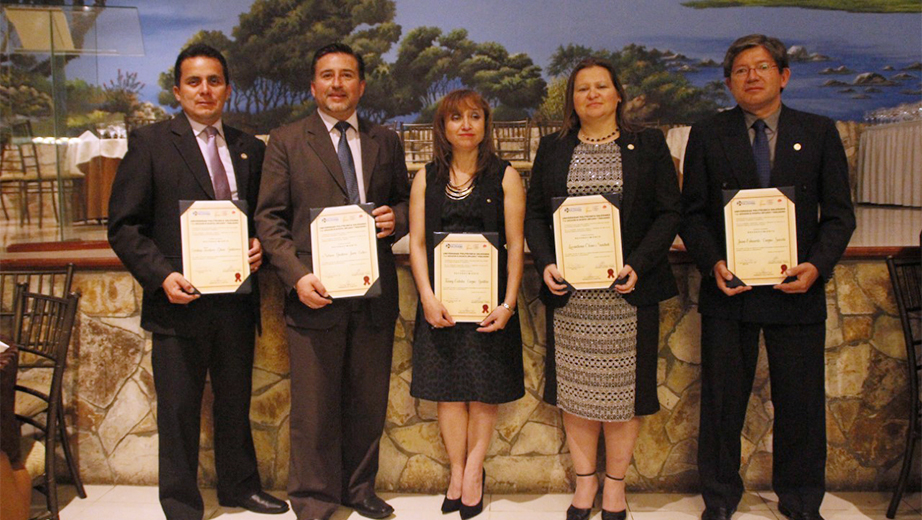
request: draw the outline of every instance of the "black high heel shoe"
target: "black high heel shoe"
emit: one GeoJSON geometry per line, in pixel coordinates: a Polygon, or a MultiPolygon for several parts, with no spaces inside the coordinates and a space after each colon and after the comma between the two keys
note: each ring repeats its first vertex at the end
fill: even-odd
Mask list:
{"type": "MultiPolygon", "coordinates": [[[[627,515],[627,511],[626,509],[616,512],[606,511],[603,506],[602,513],[602,520],[626,520],[627,515]]],[[[620,478],[612,477],[606,473],[605,478],[620,482],[624,480],[624,477],[620,478]]]]}
{"type": "Polygon", "coordinates": [[[449,499],[446,491],[446,495],[441,506],[441,510],[442,514],[448,514],[460,510],[462,504],[460,497],[455,499],[449,499]]]}
{"type": "MultiPolygon", "coordinates": [[[[578,508],[571,504],[567,510],[566,515],[566,520],[588,520],[591,515],[592,509],[592,505],[588,508],[578,508]]],[[[576,478],[585,477],[595,477],[597,472],[593,471],[594,472],[583,474],[576,474],[576,478]]],[[[593,502],[594,504],[594,497],[593,502]]]]}
{"type": "Polygon", "coordinates": [[[472,506],[465,505],[459,498],[460,506],[460,516],[462,520],[467,520],[480,514],[483,510],[483,506],[485,486],[485,470],[483,470],[482,477],[481,499],[478,503],[472,506]]]}

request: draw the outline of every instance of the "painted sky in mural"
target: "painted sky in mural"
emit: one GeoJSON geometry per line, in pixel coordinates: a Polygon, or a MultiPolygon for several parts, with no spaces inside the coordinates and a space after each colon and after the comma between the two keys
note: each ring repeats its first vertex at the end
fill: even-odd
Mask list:
{"type": "MultiPolygon", "coordinates": [[[[697,86],[722,77],[720,68],[695,66],[701,60],[721,61],[727,46],[737,36],[757,32],[778,36],[789,46],[802,45],[808,53],[826,56],[829,60],[792,63],[793,79],[784,95],[787,104],[840,119],[860,120],[868,110],[922,100],[922,70],[901,70],[922,61],[922,17],[918,14],[876,14],[790,8],[747,8],[693,9],[681,5],[682,0],[655,0],[635,1],[587,0],[546,1],[540,0],[466,0],[462,1],[396,0],[396,22],[402,26],[404,35],[412,28],[425,25],[441,27],[445,32],[457,28],[467,29],[472,41],[497,41],[512,53],[526,52],[538,66],[545,68],[558,45],[577,44],[616,51],[630,42],[680,53],[688,58],[686,76],[697,86]],[[856,78],[863,73],[878,73],[893,85],[856,85],[856,78]],[[848,71],[840,74],[823,73],[826,68],[848,71]]],[[[252,0],[189,1],[177,0],[122,0],[117,4],[138,7],[143,33],[146,56],[127,58],[98,58],[100,83],[116,75],[117,69],[139,72],[139,79],[147,84],[142,94],[146,100],[157,100],[157,75],[171,66],[177,52],[193,33],[203,29],[231,32],[241,13],[248,10],[252,0]]]]}

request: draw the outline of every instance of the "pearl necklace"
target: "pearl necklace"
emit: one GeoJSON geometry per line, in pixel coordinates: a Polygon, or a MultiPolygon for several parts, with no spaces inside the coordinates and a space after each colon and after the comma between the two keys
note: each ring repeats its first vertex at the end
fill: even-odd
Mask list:
{"type": "Polygon", "coordinates": [[[599,143],[607,140],[618,135],[620,130],[617,128],[612,132],[604,137],[598,138],[591,138],[587,136],[584,132],[580,131],[580,135],[583,140],[590,143],[599,143]]]}

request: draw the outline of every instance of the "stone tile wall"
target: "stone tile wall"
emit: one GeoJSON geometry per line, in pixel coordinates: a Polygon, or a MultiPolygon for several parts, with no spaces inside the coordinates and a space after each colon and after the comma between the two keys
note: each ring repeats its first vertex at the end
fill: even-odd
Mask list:
{"type": "MultiPolygon", "coordinates": [[[[826,287],[829,312],[826,363],[828,458],[827,479],[830,489],[874,490],[890,488],[897,478],[907,424],[909,395],[903,339],[884,261],[843,261],[826,287]]],[[[85,271],[76,275],[75,288],[82,292],[78,329],[71,352],[65,386],[67,419],[84,482],[153,485],[157,480],[156,402],[152,379],[150,335],[139,329],[140,288],[125,271],[85,271]]],[[[696,450],[700,393],[700,320],[696,308],[699,274],[690,264],[676,264],[681,295],[662,304],[658,375],[661,411],[645,420],[627,478],[631,490],[692,491],[696,489],[696,450]]],[[[526,394],[520,401],[502,406],[486,464],[489,488],[496,493],[569,491],[573,475],[558,410],[542,403],[544,348],[544,309],[537,297],[539,278],[527,267],[519,305],[523,330],[526,394]]],[[[445,489],[448,477],[447,458],[437,428],[435,403],[410,398],[411,355],[416,299],[409,268],[400,267],[401,311],[396,328],[387,422],[381,446],[380,490],[438,493],[445,489]]],[[[289,452],[288,433],[288,362],[281,311],[283,289],[273,274],[262,271],[264,331],[257,344],[251,418],[264,486],[283,490],[287,480],[289,452]]],[[[772,409],[764,352],[759,364],[743,437],[742,473],[749,489],[768,489],[771,470],[772,409]]],[[[200,479],[205,487],[215,485],[210,413],[210,393],[204,401],[200,479]]],[[[29,374],[23,380],[42,378],[38,374],[29,374]]]]}

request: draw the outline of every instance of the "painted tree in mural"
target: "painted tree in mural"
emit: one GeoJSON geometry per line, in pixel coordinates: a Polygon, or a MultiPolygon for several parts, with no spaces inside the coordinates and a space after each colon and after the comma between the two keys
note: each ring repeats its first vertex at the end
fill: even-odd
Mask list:
{"type": "Polygon", "coordinates": [[[539,69],[526,54],[510,54],[502,45],[493,42],[477,43],[470,40],[465,29],[457,29],[445,34],[437,27],[420,27],[410,31],[401,42],[397,60],[392,69],[393,76],[399,78],[396,96],[400,112],[405,114],[419,112],[421,120],[429,120],[437,102],[444,94],[456,88],[467,87],[477,90],[497,108],[497,116],[503,118],[524,117],[541,102],[546,86],[539,69]]]}
{"type": "MultiPolygon", "coordinates": [[[[729,99],[719,81],[700,88],[693,85],[680,73],[670,69],[671,54],[654,48],[649,50],[643,45],[629,44],[617,52],[571,44],[566,46],[560,46],[551,57],[548,72],[555,76],[565,76],[582,59],[590,56],[603,58],[612,62],[631,100],[628,106],[629,114],[636,120],[661,124],[690,123],[714,112],[729,99]]],[[[547,99],[542,107],[560,106],[562,115],[562,103],[547,99]]]]}
{"type": "MultiPolygon", "coordinates": [[[[400,27],[394,23],[395,5],[392,0],[342,0],[335,2],[319,0],[256,0],[248,12],[241,14],[239,24],[234,28],[230,37],[219,31],[199,31],[187,43],[207,43],[224,52],[228,59],[234,90],[228,108],[232,119],[243,119],[247,128],[265,131],[281,120],[292,119],[310,110],[310,60],[315,49],[331,41],[342,41],[351,45],[365,57],[369,88],[362,104],[363,114],[378,120],[388,112],[377,77],[387,75],[386,67],[381,58],[400,37],[400,27]]],[[[162,89],[158,100],[164,105],[177,106],[172,94],[173,79],[171,70],[161,74],[159,82],[162,89]]]]}
{"type": "MultiPolygon", "coordinates": [[[[418,112],[426,120],[438,99],[453,88],[468,86],[481,92],[497,107],[499,116],[524,117],[542,101],[545,87],[540,68],[525,54],[511,54],[501,45],[493,42],[477,43],[470,40],[466,31],[462,29],[443,34],[439,28],[422,27],[412,30],[400,41],[401,27],[393,22],[396,8],[394,0],[350,0],[335,2],[316,0],[256,0],[229,37],[220,31],[199,31],[187,43],[205,42],[223,51],[228,58],[234,90],[229,104],[230,118],[250,130],[265,131],[281,121],[298,119],[314,108],[310,93],[310,60],[316,48],[333,41],[344,41],[364,56],[366,64],[366,91],[359,109],[362,116],[378,121],[418,112]],[[397,62],[388,63],[382,58],[400,40],[397,62]]],[[[162,89],[158,100],[164,105],[177,106],[171,91],[173,84],[172,70],[161,74],[159,82],[162,89]]]]}

